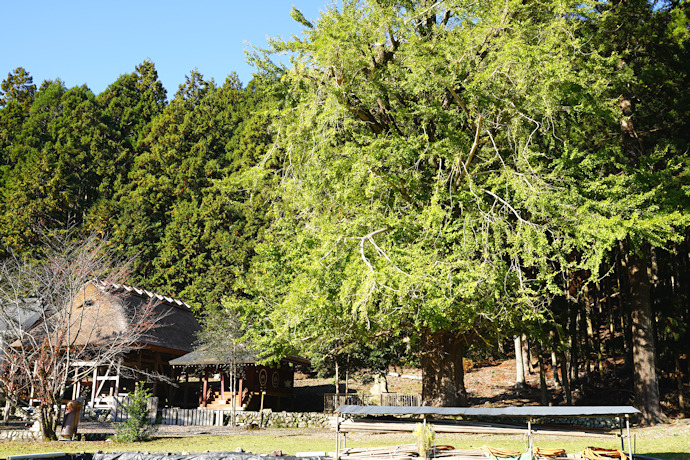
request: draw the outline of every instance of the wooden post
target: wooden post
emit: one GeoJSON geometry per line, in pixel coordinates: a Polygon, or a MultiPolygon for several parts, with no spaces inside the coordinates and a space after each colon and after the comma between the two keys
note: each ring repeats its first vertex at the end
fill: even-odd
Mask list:
{"type": "Polygon", "coordinates": [[[118,359],[117,372],[115,384],[115,391],[114,396],[116,397],[119,395],[120,391],[120,385],[121,371],[122,359],[120,359],[119,361],[118,359]]]}
{"type": "Polygon", "coordinates": [[[231,396],[232,400],[230,421],[229,425],[235,427],[237,401],[236,388],[235,388],[237,365],[233,364],[230,384],[231,388],[231,396]]]}
{"type": "Polygon", "coordinates": [[[225,401],[225,394],[226,374],[223,370],[220,373],[220,396],[221,400],[225,401]]]}
{"type": "Polygon", "coordinates": [[[91,398],[91,404],[90,402],[92,409],[95,405],[95,400],[97,388],[98,367],[95,367],[93,373],[92,391],[91,398]]]}
{"type": "Polygon", "coordinates": [[[185,383],[183,395],[183,407],[186,408],[188,404],[189,377],[188,368],[185,368],[184,373],[185,371],[185,383]]]}
{"type": "Polygon", "coordinates": [[[208,386],[209,372],[207,368],[205,371],[202,390],[202,407],[206,407],[207,405],[207,394],[208,386]]]}
{"type": "MultiPolygon", "coordinates": [[[[176,385],[168,385],[167,399],[166,404],[170,407],[173,403],[175,395],[175,391],[176,385]]],[[[176,383],[178,381],[176,368],[171,366],[170,369],[170,376],[172,381],[176,383]]]]}
{"type": "MultiPolygon", "coordinates": [[[[160,372],[162,375],[161,369],[162,365],[161,364],[161,356],[160,352],[156,351],[155,354],[154,372],[160,372]]],[[[157,380],[154,380],[152,392],[154,397],[158,395],[158,385],[159,387],[157,380]]]]}
{"type": "Polygon", "coordinates": [[[77,380],[79,381],[76,381],[73,387],[73,395],[72,399],[75,400],[78,398],[79,398],[81,391],[81,381],[77,380]]]}
{"type": "MultiPolygon", "coordinates": [[[[424,416],[424,420],[423,418],[424,425],[424,429],[422,430],[421,437],[425,438],[427,434],[426,427],[426,419],[427,415],[425,413],[424,416]]],[[[425,448],[424,453],[424,458],[429,458],[429,450],[425,448]]],[[[422,441],[420,441],[419,445],[423,447],[426,443],[422,441]]],[[[422,454],[420,451],[419,455],[421,456],[422,454]]]]}

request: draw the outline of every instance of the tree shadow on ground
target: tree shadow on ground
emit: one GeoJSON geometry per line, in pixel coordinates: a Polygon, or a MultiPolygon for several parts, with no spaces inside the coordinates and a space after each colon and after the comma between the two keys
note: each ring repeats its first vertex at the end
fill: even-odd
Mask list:
{"type": "MultiPolygon", "coordinates": [[[[471,406],[504,406],[525,405],[538,404],[540,400],[540,392],[538,388],[527,385],[523,389],[511,388],[495,394],[490,397],[482,397],[474,395],[470,391],[468,394],[468,405],[471,406]]],[[[561,400],[560,395],[550,395],[551,399],[561,400]]]]}
{"type": "Polygon", "coordinates": [[[295,396],[294,411],[299,412],[324,412],[324,394],[334,392],[334,386],[325,384],[323,385],[318,385],[298,387],[294,387],[295,396]]]}

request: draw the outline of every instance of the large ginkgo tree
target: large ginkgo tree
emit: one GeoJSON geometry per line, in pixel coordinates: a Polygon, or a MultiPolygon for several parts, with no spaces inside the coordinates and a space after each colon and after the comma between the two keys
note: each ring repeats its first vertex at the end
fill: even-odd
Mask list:
{"type": "MultiPolygon", "coordinates": [[[[270,50],[254,57],[266,73],[282,73],[280,91],[286,107],[277,114],[273,128],[277,141],[267,158],[279,159],[281,167],[262,171],[282,178],[275,196],[273,225],[258,248],[252,284],[258,301],[247,302],[256,342],[276,355],[298,350],[306,354],[329,343],[370,343],[378,338],[403,332],[418,349],[423,372],[423,397],[427,405],[463,405],[467,397],[463,381],[463,356],[468,347],[501,329],[505,332],[543,320],[551,294],[560,290],[554,279],[574,259],[569,255],[578,249],[571,230],[578,213],[552,162],[568,152],[571,125],[596,116],[613,121],[617,107],[606,100],[607,77],[616,64],[595,54],[581,31],[597,10],[581,1],[345,1],[324,11],[314,24],[295,11],[292,16],[306,27],[303,36],[273,41],[270,50]],[[290,55],[291,65],[283,67],[270,59],[276,52],[290,55]]],[[[577,263],[595,263],[605,249],[595,247],[577,263]]]]}

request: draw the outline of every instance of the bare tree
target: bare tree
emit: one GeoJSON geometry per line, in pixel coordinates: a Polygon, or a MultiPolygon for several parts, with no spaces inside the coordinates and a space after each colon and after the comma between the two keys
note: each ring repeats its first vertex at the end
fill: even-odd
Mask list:
{"type": "Polygon", "coordinates": [[[232,402],[231,409],[231,423],[234,427],[236,417],[237,394],[236,389],[240,364],[249,361],[254,361],[259,353],[253,349],[249,341],[245,338],[241,320],[236,312],[224,308],[224,310],[210,310],[206,315],[203,328],[197,335],[197,347],[207,355],[221,364],[221,369],[225,370],[229,376],[232,402]]]}
{"type": "Polygon", "coordinates": [[[113,261],[106,241],[94,235],[76,242],[68,236],[50,239],[41,258],[37,261],[14,256],[0,263],[0,321],[3,325],[6,343],[2,357],[4,370],[1,379],[3,391],[8,399],[18,406],[21,399],[29,397],[37,402],[43,438],[55,440],[60,406],[65,389],[70,382],[80,381],[98,367],[116,365],[123,355],[139,347],[143,339],[161,320],[155,316],[153,303],[129,309],[115,319],[102,301],[105,296],[118,296],[117,290],[108,288],[125,280],[129,272],[130,263],[113,261]],[[34,323],[27,327],[26,318],[32,318],[34,323]]]}

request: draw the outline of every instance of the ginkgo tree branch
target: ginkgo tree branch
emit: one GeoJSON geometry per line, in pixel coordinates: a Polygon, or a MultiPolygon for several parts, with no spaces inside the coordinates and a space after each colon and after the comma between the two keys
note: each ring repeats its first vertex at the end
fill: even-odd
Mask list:
{"type": "Polygon", "coordinates": [[[363,261],[370,271],[375,271],[374,268],[369,260],[365,255],[364,244],[367,241],[373,241],[373,237],[379,234],[389,231],[390,229],[389,227],[385,227],[374,231],[366,235],[359,237],[347,237],[343,239],[350,240],[355,240],[359,241],[360,253],[363,261]]]}
{"type": "Polygon", "coordinates": [[[344,240],[354,240],[359,241],[359,249],[361,257],[366,266],[369,268],[370,272],[374,272],[375,270],[369,259],[367,257],[365,253],[365,244],[367,241],[373,246],[377,253],[385,259],[398,271],[407,276],[411,276],[401,269],[393,262],[385,251],[375,242],[374,237],[390,230],[390,227],[386,227],[374,231],[366,235],[359,237],[345,237],[344,240]]]}

